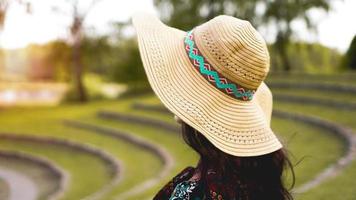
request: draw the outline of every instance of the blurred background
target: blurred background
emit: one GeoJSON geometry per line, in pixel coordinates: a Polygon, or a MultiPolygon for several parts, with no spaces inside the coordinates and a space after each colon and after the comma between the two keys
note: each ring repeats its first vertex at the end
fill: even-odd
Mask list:
{"type": "MultiPolygon", "coordinates": [[[[173,115],[167,111],[150,89],[140,58],[134,31],[130,19],[135,12],[149,12],[159,16],[166,24],[186,31],[220,14],[226,14],[250,21],[267,41],[271,59],[270,73],[266,81],[274,96],[272,128],[284,142],[290,153],[296,173],[296,184],[292,192],[297,200],[356,200],[356,65],[356,1],[350,0],[204,0],[50,0],[0,0],[0,199],[19,200],[50,199],[126,199],[137,200],[150,199],[170,179],[188,165],[194,166],[198,158],[180,138],[178,126],[173,119],[173,115]]],[[[285,182],[290,183],[290,174],[285,173],[285,182]]]]}

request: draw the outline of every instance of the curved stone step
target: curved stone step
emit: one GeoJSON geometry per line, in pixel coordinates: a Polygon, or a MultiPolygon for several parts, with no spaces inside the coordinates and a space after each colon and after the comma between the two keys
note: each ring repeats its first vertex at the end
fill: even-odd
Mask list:
{"type": "MultiPolygon", "coordinates": [[[[101,150],[87,144],[83,144],[68,140],[51,137],[29,135],[23,134],[0,133],[0,140],[11,140],[15,142],[17,141],[37,143],[38,145],[43,144],[58,145],[63,146],[66,148],[71,149],[93,155],[101,159],[106,164],[110,171],[112,179],[111,182],[106,185],[100,190],[84,198],[85,199],[99,199],[102,195],[102,190],[106,190],[107,185],[115,184],[120,181],[121,177],[119,172],[121,169],[122,164],[111,155],[101,150]]],[[[63,195],[65,191],[68,187],[68,182],[64,187],[62,192],[57,196],[59,197],[63,195]]]]}
{"type": "MultiPolygon", "coordinates": [[[[302,193],[306,192],[315,187],[319,185],[328,179],[337,175],[348,165],[356,158],[356,135],[350,128],[316,117],[297,114],[291,113],[275,110],[273,110],[273,116],[281,118],[287,118],[295,120],[315,126],[327,130],[331,132],[340,138],[345,141],[346,147],[346,151],[342,157],[336,162],[331,165],[318,174],[311,180],[297,188],[294,191],[298,193],[302,193]]],[[[139,103],[134,103],[132,108],[138,109],[172,114],[169,110],[164,107],[160,105],[147,105],[139,103]]]]}
{"type": "Polygon", "coordinates": [[[180,132],[180,127],[175,125],[167,124],[167,123],[160,120],[158,120],[146,117],[139,117],[132,115],[128,115],[130,114],[116,112],[108,111],[100,111],[96,113],[98,117],[103,119],[116,120],[124,122],[141,124],[145,124],[146,126],[150,126],[155,128],[159,128],[166,131],[175,133],[180,132]]]}
{"type": "Polygon", "coordinates": [[[104,134],[117,139],[122,140],[137,146],[151,152],[155,155],[162,161],[163,167],[160,173],[155,177],[145,181],[144,182],[117,196],[115,199],[126,199],[135,195],[139,194],[152,187],[169,174],[169,173],[173,167],[175,162],[173,158],[168,151],[163,148],[140,137],[134,134],[115,129],[114,128],[104,127],[92,124],[76,121],[68,120],[64,120],[64,125],[72,127],[87,130],[101,134],[104,134]]]}
{"type": "Polygon", "coordinates": [[[283,79],[288,80],[291,78],[297,78],[297,80],[304,81],[304,80],[311,81],[354,81],[356,76],[356,73],[351,73],[349,72],[341,74],[334,75],[324,74],[316,74],[300,73],[272,72],[268,75],[267,81],[272,81],[276,78],[278,79],[282,78],[283,79]]]}
{"type": "MultiPolygon", "coordinates": [[[[46,195],[46,199],[50,200],[53,199],[58,199],[62,195],[66,185],[69,179],[68,174],[67,172],[57,166],[51,161],[47,159],[34,156],[27,154],[23,152],[15,151],[6,151],[0,150],[0,157],[5,158],[17,159],[22,160],[27,163],[33,163],[34,165],[46,168],[58,181],[56,188],[56,189],[47,196],[46,195]]],[[[18,189],[16,190],[20,191],[22,190],[18,189]]],[[[19,193],[17,192],[11,192],[14,193],[19,193]]]]}
{"type": "Polygon", "coordinates": [[[173,115],[168,109],[163,106],[157,105],[150,105],[136,102],[134,103],[133,103],[131,107],[134,109],[141,110],[153,111],[158,112],[165,114],[171,114],[173,115]]]}
{"type": "Polygon", "coordinates": [[[356,110],[356,103],[344,102],[332,100],[322,99],[315,98],[311,97],[299,96],[292,95],[278,94],[274,94],[273,97],[275,100],[284,102],[304,104],[309,104],[311,105],[324,106],[339,109],[343,109],[348,110],[353,109],[351,110],[356,110]]]}

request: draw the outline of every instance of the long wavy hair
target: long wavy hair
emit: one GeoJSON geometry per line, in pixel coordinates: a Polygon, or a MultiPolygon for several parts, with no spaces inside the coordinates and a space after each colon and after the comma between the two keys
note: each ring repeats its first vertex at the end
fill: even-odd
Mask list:
{"type": "Polygon", "coordinates": [[[215,171],[219,173],[223,178],[225,186],[226,185],[233,188],[233,194],[225,194],[224,199],[251,200],[293,200],[293,198],[289,191],[294,185],[295,179],[293,167],[284,149],[279,150],[262,156],[244,157],[236,157],[223,152],[217,148],[196,130],[182,121],[182,134],[184,141],[200,155],[199,167],[201,172],[202,181],[204,181],[204,174],[207,173],[206,169],[213,167],[215,171]],[[283,181],[283,173],[288,168],[291,170],[292,178],[291,188],[287,189],[283,181]],[[233,196],[225,196],[227,195],[235,195],[233,196]]]}

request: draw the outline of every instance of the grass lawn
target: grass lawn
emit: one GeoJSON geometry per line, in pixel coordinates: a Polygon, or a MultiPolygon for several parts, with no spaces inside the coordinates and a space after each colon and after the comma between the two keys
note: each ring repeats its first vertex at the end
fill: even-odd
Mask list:
{"type": "Polygon", "coordinates": [[[296,113],[307,115],[310,115],[317,116],[324,119],[337,123],[353,128],[356,132],[356,121],[355,119],[356,111],[348,110],[338,110],[333,108],[329,108],[324,106],[318,106],[305,104],[301,104],[275,101],[274,108],[280,110],[296,113]]]}
{"type": "Polygon", "coordinates": [[[60,180],[58,180],[56,176],[52,174],[52,172],[47,168],[32,162],[16,158],[8,157],[0,157],[0,165],[2,168],[6,168],[17,171],[22,174],[23,174],[28,177],[33,181],[35,182],[39,191],[39,199],[44,199],[50,194],[54,192],[57,188],[60,180]]]}
{"type": "Polygon", "coordinates": [[[93,191],[95,191],[103,185],[108,182],[110,178],[108,172],[107,174],[107,169],[102,160],[91,154],[84,153],[79,151],[74,151],[63,147],[58,145],[49,145],[43,144],[40,145],[36,143],[8,140],[0,140],[0,150],[4,150],[8,151],[13,150],[26,152],[28,154],[35,156],[43,157],[51,160],[55,163],[60,167],[67,170],[70,174],[71,182],[69,189],[63,199],[79,199],[89,194],[93,191]],[[95,179],[87,174],[92,174],[95,170],[95,179]]]}
{"type": "MultiPolygon", "coordinates": [[[[315,199],[332,199],[336,200],[340,199],[345,200],[351,200],[356,199],[356,191],[354,186],[356,185],[356,160],[349,167],[338,176],[328,181],[304,195],[302,195],[300,199],[312,200],[315,199]]],[[[286,103],[284,102],[276,102],[274,107],[278,109],[302,114],[307,114],[317,116],[327,120],[347,126],[351,128],[356,132],[356,123],[355,118],[356,112],[354,111],[337,110],[335,109],[316,106],[286,103]]],[[[317,160],[312,162],[317,163],[317,160]]],[[[333,146],[329,145],[331,147],[333,146]]]]}
{"type": "MultiPolygon", "coordinates": [[[[111,137],[98,134],[88,131],[84,131],[66,127],[61,122],[62,119],[77,119],[81,116],[90,116],[95,117],[95,111],[99,108],[107,106],[123,106],[125,103],[114,101],[92,103],[84,105],[65,105],[54,108],[28,108],[3,110],[0,114],[0,132],[8,132],[35,135],[42,135],[70,139],[74,141],[91,144],[113,155],[123,163],[124,167],[124,172],[123,181],[118,185],[117,192],[123,191],[144,180],[157,174],[161,166],[160,161],[153,155],[130,144],[111,138],[111,137]],[[143,161],[146,165],[140,165],[143,161]],[[148,168],[152,170],[145,170],[148,168]]],[[[102,183],[99,178],[97,179],[90,176],[92,173],[88,171],[81,171],[82,177],[88,177],[85,179],[74,179],[73,182],[75,186],[68,195],[71,196],[82,197],[83,194],[94,192],[101,187],[102,183]],[[87,186],[87,179],[96,182],[97,188],[88,188],[87,186]]],[[[76,168],[87,167],[86,163],[76,163],[76,168]]],[[[62,157],[63,160],[71,161],[73,156],[62,157]]],[[[69,168],[63,167],[71,174],[76,172],[69,168]]],[[[58,156],[53,156],[53,158],[49,157],[53,161],[58,156]]],[[[16,143],[12,148],[17,149],[16,143]]],[[[100,176],[100,173],[96,173],[95,176],[100,176]]]]}
{"type": "MultiPolygon", "coordinates": [[[[85,131],[67,127],[62,124],[61,120],[66,119],[76,120],[125,131],[147,139],[151,142],[161,146],[169,151],[177,162],[171,174],[154,187],[137,196],[131,198],[132,200],[139,199],[150,199],[164,184],[185,167],[195,165],[198,158],[196,154],[185,144],[179,135],[168,133],[159,129],[121,122],[98,119],[95,114],[99,110],[105,110],[116,111],[163,120],[169,123],[174,123],[173,116],[154,112],[132,110],[131,105],[133,101],[150,104],[159,104],[158,99],[152,95],[112,101],[97,101],[82,105],[78,104],[70,104],[52,108],[19,108],[0,111],[0,132],[7,132],[64,138],[92,145],[113,155],[124,164],[124,180],[103,199],[113,199],[119,194],[147,179],[155,176],[161,168],[161,163],[155,156],[134,146],[108,136],[102,135],[89,131],[85,131]]],[[[298,185],[310,179],[340,156],[344,150],[341,142],[332,135],[318,128],[285,119],[273,118],[272,123],[273,129],[286,141],[286,145],[292,153],[292,159],[294,163],[305,157],[301,163],[295,167],[298,185]],[[312,142],[313,145],[304,145],[312,142]]],[[[66,195],[66,199],[77,199],[97,190],[109,180],[105,166],[99,160],[93,156],[79,154],[73,159],[73,153],[65,149],[49,146],[38,146],[31,144],[14,143],[10,141],[0,141],[0,149],[8,149],[21,150],[36,155],[43,156],[55,162],[72,175],[73,183],[66,195]],[[95,178],[91,176],[95,170],[95,178]],[[90,161],[94,164],[85,164],[90,161]]],[[[295,104],[284,104],[276,101],[275,108],[292,112],[314,113],[322,117],[326,117],[333,114],[336,119],[335,111],[317,107],[300,106],[304,109],[295,108],[295,104]]],[[[342,116],[338,121],[345,120],[346,124],[352,123],[351,117],[354,113],[350,113],[342,116]]],[[[318,191],[313,191],[304,196],[306,200],[309,195],[317,195],[318,191]]],[[[345,177],[351,180],[350,176],[345,177]]]]}
{"type": "Polygon", "coordinates": [[[356,181],[356,162],[354,161],[351,165],[346,168],[341,174],[334,178],[324,183],[318,187],[305,194],[301,195],[298,199],[305,200],[319,200],[323,199],[342,200],[352,200],[356,199],[356,193],[355,189],[356,181]]]}
{"type": "Polygon", "coordinates": [[[301,161],[298,165],[294,166],[296,177],[296,187],[301,184],[306,182],[311,179],[322,170],[327,167],[341,157],[345,149],[344,150],[343,142],[334,135],[329,133],[323,129],[309,125],[294,121],[278,118],[272,118],[272,129],[281,137],[285,144],[285,146],[290,153],[290,157],[293,164],[295,164],[301,161]],[[312,145],[305,145],[312,142],[312,145]]]}
{"type": "MultiPolygon", "coordinates": [[[[82,118],[81,120],[88,122],[95,123],[99,123],[108,127],[116,128],[122,130],[129,132],[134,133],[139,136],[144,138],[153,143],[161,146],[167,150],[175,159],[177,162],[169,177],[168,175],[162,182],[140,196],[152,197],[158,190],[161,187],[176,174],[186,167],[190,165],[195,165],[197,160],[197,155],[188,148],[183,142],[178,135],[176,135],[154,128],[142,126],[138,126],[137,124],[132,124],[121,122],[91,118],[82,118]]],[[[109,197],[115,197],[119,192],[123,192],[122,188],[115,191],[109,197]]],[[[146,165],[145,171],[155,170],[146,165]]],[[[143,159],[140,163],[145,163],[148,161],[143,159]]],[[[130,199],[142,199],[136,196],[130,199]]],[[[134,178],[140,178],[140,176],[136,174],[134,178]]]]}

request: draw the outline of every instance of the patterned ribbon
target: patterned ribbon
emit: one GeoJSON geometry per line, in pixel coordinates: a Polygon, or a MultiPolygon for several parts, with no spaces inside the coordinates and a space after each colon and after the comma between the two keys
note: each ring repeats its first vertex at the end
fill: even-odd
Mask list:
{"type": "Polygon", "coordinates": [[[218,72],[213,67],[204,57],[199,50],[195,43],[193,33],[193,29],[187,33],[184,41],[185,45],[185,49],[190,59],[190,60],[194,67],[203,77],[215,87],[226,94],[234,98],[245,101],[248,101],[252,99],[255,92],[254,90],[250,90],[242,87],[231,81],[222,75],[218,72]]]}

